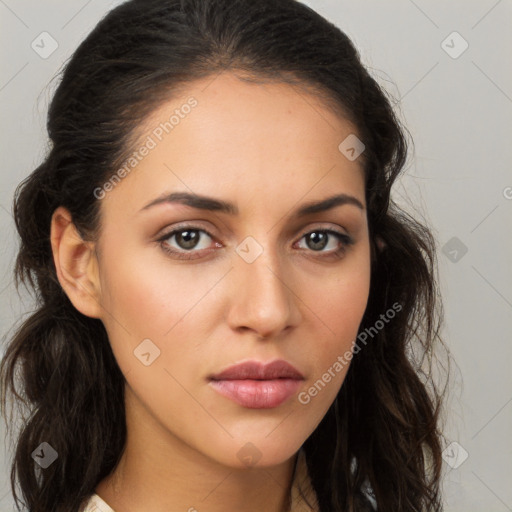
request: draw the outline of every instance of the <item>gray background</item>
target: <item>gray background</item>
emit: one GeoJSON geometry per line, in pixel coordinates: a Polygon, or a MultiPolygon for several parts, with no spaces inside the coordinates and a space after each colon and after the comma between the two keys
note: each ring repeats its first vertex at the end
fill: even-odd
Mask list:
{"type": "MultiPolygon", "coordinates": [[[[407,209],[413,208],[431,225],[439,244],[440,287],[444,298],[446,320],[443,335],[457,364],[453,369],[445,432],[447,448],[444,462],[446,511],[498,512],[512,510],[512,441],[512,373],[510,369],[512,350],[510,331],[512,324],[512,222],[512,146],[510,139],[512,132],[512,2],[504,0],[461,1],[378,1],[310,0],[305,2],[340,27],[352,38],[375,77],[396,99],[396,108],[413,136],[415,147],[405,174],[395,188],[395,198],[407,209]]],[[[3,242],[0,248],[0,321],[2,340],[31,307],[30,297],[17,295],[11,279],[17,241],[10,211],[14,187],[36,167],[46,149],[45,117],[49,98],[56,85],[50,81],[85,36],[116,1],[0,0],[1,70],[0,84],[1,122],[0,223],[3,242]],[[33,50],[30,43],[39,44],[39,52],[51,50],[51,41],[40,33],[49,32],[59,47],[45,59],[33,50]]],[[[7,512],[14,508],[8,484],[8,458],[11,449],[1,424],[0,510],[7,512]]]]}

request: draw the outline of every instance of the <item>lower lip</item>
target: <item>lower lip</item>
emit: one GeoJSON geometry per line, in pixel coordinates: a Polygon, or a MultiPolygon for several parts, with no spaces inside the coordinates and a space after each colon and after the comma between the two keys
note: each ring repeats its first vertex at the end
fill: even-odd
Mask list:
{"type": "Polygon", "coordinates": [[[264,409],[275,408],[282,404],[297,392],[301,384],[301,380],[291,379],[253,380],[248,379],[244,380],[213,380],[209,383],[217,392],[244,407],[255,409],[264,409]]]}

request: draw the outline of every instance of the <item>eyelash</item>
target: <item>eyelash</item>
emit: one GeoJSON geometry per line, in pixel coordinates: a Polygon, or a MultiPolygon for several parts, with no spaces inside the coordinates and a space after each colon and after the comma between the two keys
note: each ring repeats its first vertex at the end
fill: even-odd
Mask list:
{"type": "MultiPolygon", "coordinates": [[[[165,243],[173,236],[179,233],[187,231],[195,231],[205,233],[214,241],[215,237],[205,229],[194,226],[184,226],[173,230],[165,234],[157,240],[164,251],[169,254],[179,259],[188,260],[197,259],[202,256],[188,256],[201,251],[194,249],[189,251],[172,249],[165,243]]],[[[338,256],[342,255],[350,246],[354,244],[354,240],[349,236],[331,229],[313,229],[302,234],[299,240],[310,234],[319,232],[335,236],[342,244],[341,248],[329,251],[319,251],[309,250],[309,252],[321,254],[326,254],[320,257],[338,256]]]]}

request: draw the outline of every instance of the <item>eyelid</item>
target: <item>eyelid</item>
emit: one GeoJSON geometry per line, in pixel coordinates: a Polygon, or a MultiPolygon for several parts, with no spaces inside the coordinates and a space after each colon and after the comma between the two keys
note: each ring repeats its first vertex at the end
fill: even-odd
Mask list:
{"type": "MultiPolygon", "coordinates": [[[[165,231],[160,235],[158,237],[156,241],[160,242],[165,241],[174,235],[183,231],[195,231],[202,232],[209,236],[212,240],[216,240],[216,236],[214,235],[207,229],[198,225],[188,224],[183,225],[173,225],[172,228],[167,231],[165,231]]],[[[191,250],[186,252],[192,252],[191,250]]]]}
{"type": "MultiPolygon", "coordinates": [[[[216,236],[212,234],[211,230],[208,229],[200,225],[190,224],[190,221],[183,221],[183,223],[173,224],[171,228],[170,227],[168,231],[164,231],[161,235],[157,235],[159,241],[163,238],[167,238],[173,234],[180,231],[188,229],[193,230],[202,231],[212,238],[216,238],[216,236]]],[[[324,225],[320,226],[316,226],[312,228],[304,228],[301,232],[299,239],[315,230],[331,232],[347,237],[352,238],[348,231],[346,232],[338,231],[339,227],[333,227],[331,223],[330,225],[326,226],[324,225]]]]}
{"type": "Polygon", "coordinates": [[[182,223],[174,224],[169,227],[160,232],[162,233],[157,235],[157,241],[168,238],[172,235],[182,231],[188,230],[201,231],[205,233],[212,238],[217,238],[212,232],[213,231],[208,229],[203,226],[196,224],[191,224],[190,221],[185,221],[182,223]]]}
{"type": "Polygon", "coordinates": [[[316,226],[312,228],[308,228],[304,230],[301,231],[302,234],[300,235],[299,239],[303,237],[303,236],[315,231],[323,231],[336,234],[345,237],[352,239],[351,235],[347,232],[343,232],[336,227],[333,227],[332,224],[328,226],[316,226]]]}

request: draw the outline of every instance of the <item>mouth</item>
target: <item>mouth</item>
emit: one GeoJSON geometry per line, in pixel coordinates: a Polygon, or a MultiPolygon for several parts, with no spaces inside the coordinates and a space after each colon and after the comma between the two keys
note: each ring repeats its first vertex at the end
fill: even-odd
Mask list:
{"type": "Polygon", "coordinates": [[[268,409],[277,407],[285,402],[298,391],[304,376],[290,364],[283,360],[279,360],[265,364],[255,361],[250,361],[232,366],[221,372],[210,376],[209,383],[218,393],[244,407],[254,409],[268,409]]]}

